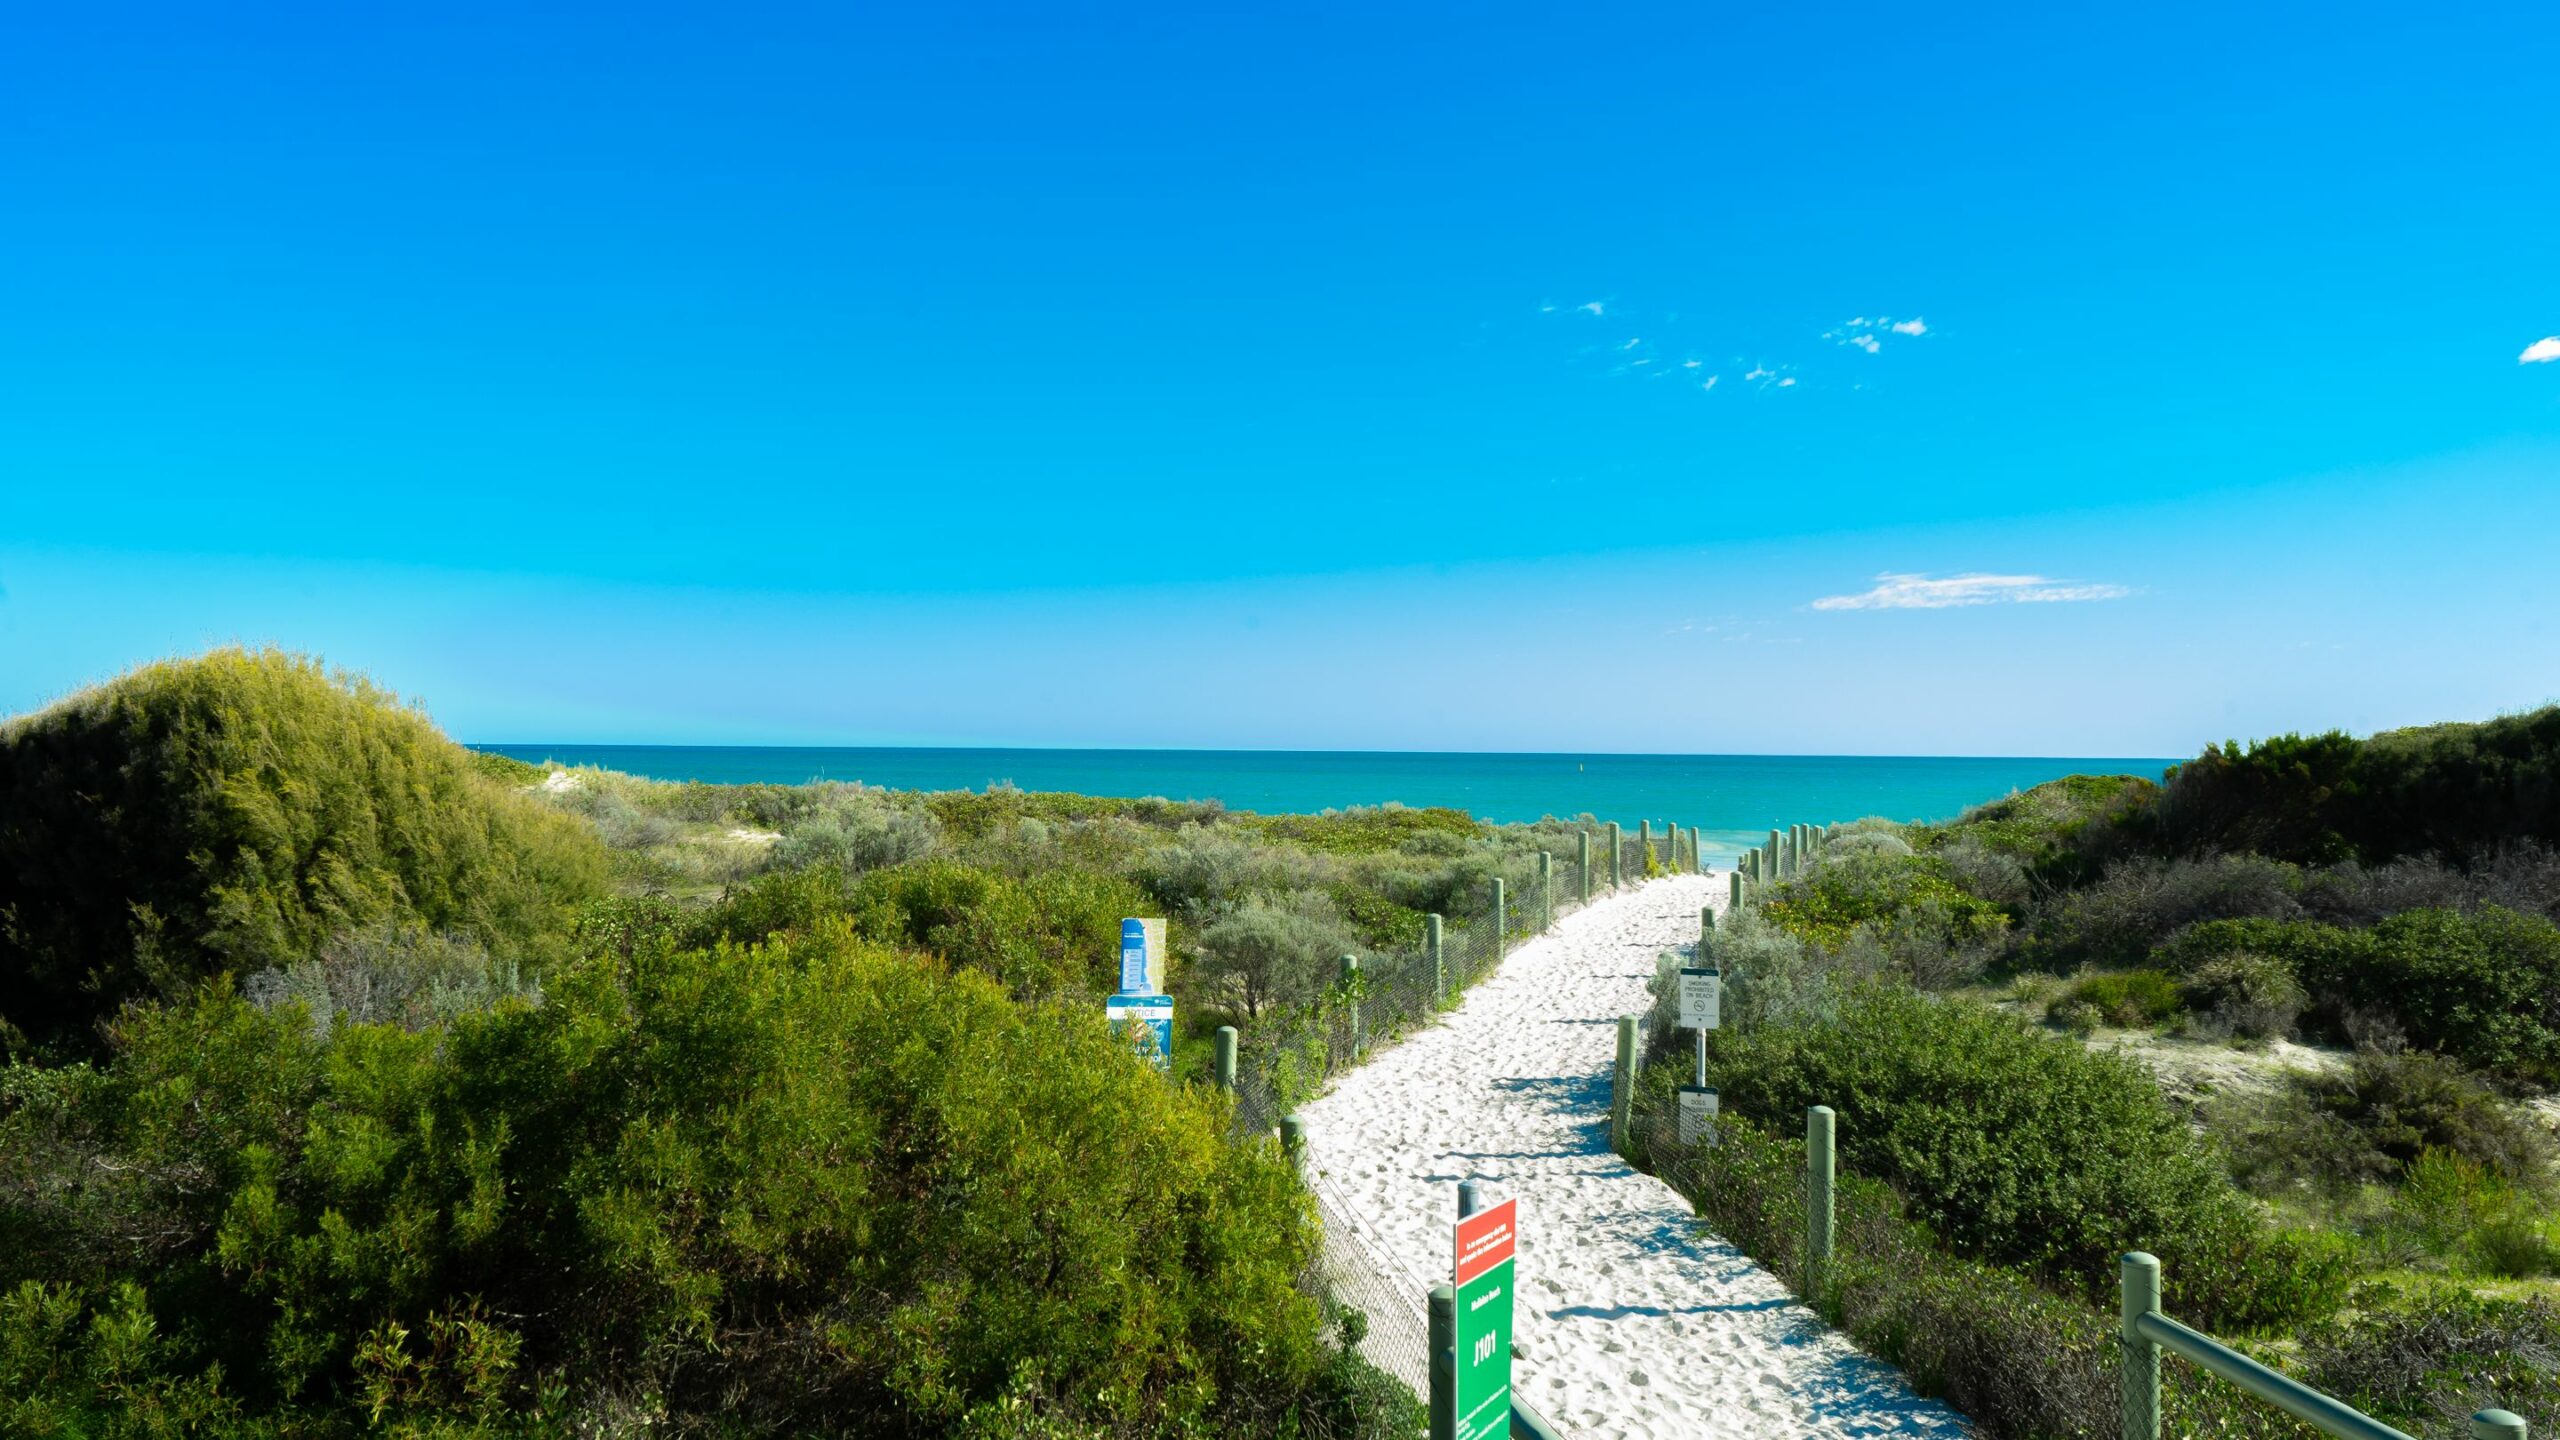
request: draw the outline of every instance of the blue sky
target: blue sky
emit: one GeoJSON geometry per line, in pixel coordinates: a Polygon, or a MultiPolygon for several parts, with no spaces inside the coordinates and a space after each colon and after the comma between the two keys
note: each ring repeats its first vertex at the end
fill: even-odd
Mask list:
{"type": "Polygon", "coordinates": [[[2179,6],[2083,13],[1859,7],[1056,7],[663,6],[63,7],[18,18],[0,72],[0,706],[22,710],[140,660],[234,639],[313,651],[420,698],[464,739],[2171,754],[2229,735],[2478,716],[2560,697],[2552,554],[2560,520],[2560,123],[2551,7],[2179,6]]]}

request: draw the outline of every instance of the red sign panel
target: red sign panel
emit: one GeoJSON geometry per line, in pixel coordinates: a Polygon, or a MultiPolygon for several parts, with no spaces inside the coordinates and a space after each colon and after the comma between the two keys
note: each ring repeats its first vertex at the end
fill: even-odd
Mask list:
{"type": "Polygon", "coordinates": [[[1454,1285],[1461,1286],[1514,1257],[1516,1232],[1517,1199],[1506,1199],[1498,1204],[1459,1220],[1455,1232],[1454,1285]]]}

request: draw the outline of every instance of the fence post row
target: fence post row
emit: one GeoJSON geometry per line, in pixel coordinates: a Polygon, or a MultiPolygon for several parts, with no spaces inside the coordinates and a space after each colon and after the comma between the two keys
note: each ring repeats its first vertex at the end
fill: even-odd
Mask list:
{"type": "Polygon", "coordinates": [[[1351,1053],[1355,1058],[1365,1050],[1365,1037],[1363,1033],[1361,1007],[1356,988],[1359,976],[1359,962],[1356,956],[1345,954],[1339,960],[1339,979],[1346,998],[1351,1039],[1351,1053]]]}
{"type": "Polygon", "coordinates": [[[1836,1174],[1835,1113],[1830,1107],[1817,1105],[1807,1110],[1807,1204],[1805,1297],[1810,1301],[1818,1296],[1833,1255],[1834,1233],[1834,1183],[1836,1174]]]}
{"type": "Polygon", "coordinates": [[[1432,970],[1435,1005],[1446,1003],[1449,994],[1445,955],[1444,916],[1436,912],[1426,915],[1426,945],[1432,970]]]}
{"type": "Polygon", "coordinates": [[[1553,927],[1554,921],[1553,870],[1553,858],[1551,853],[1541,850],[1538,855],[1537,871],[1540,894],[1540,934],[1553,927]]]}
{"type": "Polygon", "coordinates": [[[1579,833],[1578,846],[1579,904],[1588,905],[1591,898],[1591,833],[1586,830],[1579,833]]]}
{"type": "Polygon", "coordinates": [[[1623,836],[1620,823],[1613,821],[1608,823],[1608,833],[1610,856],[1610,884],[1613,891],[1623,887],[1623,836]]]}
{"type": "Polygon", "coordinates": [[[1491,914],[1494,950],[1493,955],[1494,963],[1499,964],[1507,952],[1507,909],[1504,879],[1497,876],[1492,881],[1491,914]]]}
{"type": "MultiPolygon", "coordinates": [[[[1650,820],[1640,820],[1635,855],[1640,868],[1644,859],[1651,849],[1650,820]]],[[[1640,869],[1639,878],[1643,878],[1640,869]]]]}
{"type": "Polygon", "coordinates": [[[1612,1087],[1611,1129],[1612,1149],[1622,1153],[1627,1150],[1636,1070],[1638,1018],[1632,1014],[1619,1018],[1617,1029],[1617,1048],[1612,1087]]]}

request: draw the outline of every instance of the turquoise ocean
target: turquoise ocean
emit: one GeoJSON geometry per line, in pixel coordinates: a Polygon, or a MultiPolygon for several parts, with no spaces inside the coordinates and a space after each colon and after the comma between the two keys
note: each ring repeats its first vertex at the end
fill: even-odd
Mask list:
{"type": "Polygon", "coordinates": [[[2016,790],[2071,774],[2136,774],[2157,779],[2173,761],[2167,759],[1451,753],[1401,752],[731,747],[494,743],[479,748],[529,761],[601,767],[656,779],[716,783],[854,781],[894,789],[979,789],[1007,783],[1028,790],[1221,802],[1229,808],[1275,814],[1388,803],[1461,808],[1492,822],[1526,822],[1549,816],[1702,828],[1712,853],[1735,854],[1777,826],[1882,817],[1898,820],[1941,820],[2016,790]]]}

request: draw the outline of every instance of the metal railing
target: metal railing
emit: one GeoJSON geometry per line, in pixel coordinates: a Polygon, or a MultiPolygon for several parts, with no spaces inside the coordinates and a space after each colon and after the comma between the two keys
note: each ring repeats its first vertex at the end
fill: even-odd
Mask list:
{"type": "MultiPolygon", "coordinates": [[[[2157,1258],[2141,1251],[2123,1255],[2120,1271],[2122,1440],[2160,1440],[2160,1351],[2175,1353],[2260,1400],[2339,1440],[2414,1440],[2401,1431],[2293,1379],[2165,1315],[2161,1310],[2161,1264],[2157,1258]]],[[[2476,1411],[2469,1422],[2474,1440],[2526,1440],[2527,1422],[2504,1409],[2476,1411]]]]}

